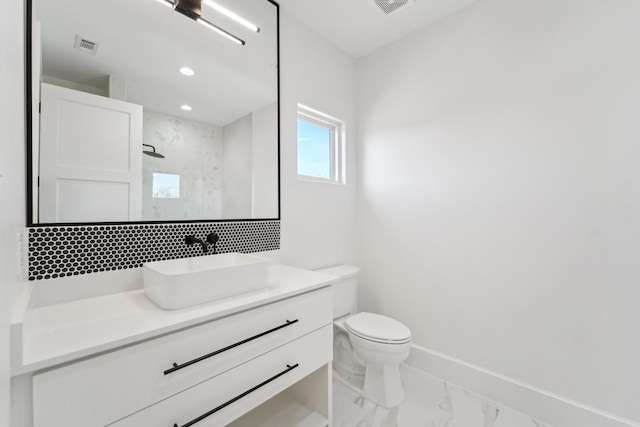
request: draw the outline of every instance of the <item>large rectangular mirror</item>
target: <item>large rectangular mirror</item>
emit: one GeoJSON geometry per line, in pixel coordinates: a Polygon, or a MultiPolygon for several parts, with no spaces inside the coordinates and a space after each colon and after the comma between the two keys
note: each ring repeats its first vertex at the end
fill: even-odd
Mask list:
{"type": "Polygon", "coordinates": [[[28,221],[29,225],[214,220],[279,219],[279,154],[278,4],[268,0],[27,0],[28,76],[27,91],[32,110],[28,122],[28,221]]]}

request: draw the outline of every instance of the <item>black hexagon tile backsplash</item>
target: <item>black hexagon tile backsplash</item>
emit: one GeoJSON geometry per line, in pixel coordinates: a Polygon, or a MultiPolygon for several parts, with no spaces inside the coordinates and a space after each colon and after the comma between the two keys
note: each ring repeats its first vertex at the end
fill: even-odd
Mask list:
{"type": "Polygon", "coordinates": [[[202,256],[202,249],[199,245],[189,246],[184,243],[185,236],[192,235],[204,240],[209,233],[215,232],[221,237],[216,246],[218,253],[237,252],[248,253],[275,250],[280,248],[280,220],[267,220],[263,221],[250,221],[202,223],[108,225],[82,226],[51,226],[28,228],[28,280],[37,280],[140,267],[146,262],[170,259],[202,256]]]}

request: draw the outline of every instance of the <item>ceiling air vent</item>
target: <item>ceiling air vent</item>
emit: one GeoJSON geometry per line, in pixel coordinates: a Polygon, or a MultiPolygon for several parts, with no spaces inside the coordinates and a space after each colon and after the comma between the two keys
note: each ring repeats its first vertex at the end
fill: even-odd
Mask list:
{"type": "Polygon", "coordinates": [[[386,15],[388,15],[402,7],[408,5],[411,0],[374,0],[375,5],[377,5],[380,10],[386,15]]]}
{"type": "Polygon", "coordinates": [[[89,40],[77,34],[74,46],[75,49],[95,55],[98,49],[99,43],[89,40]]]}

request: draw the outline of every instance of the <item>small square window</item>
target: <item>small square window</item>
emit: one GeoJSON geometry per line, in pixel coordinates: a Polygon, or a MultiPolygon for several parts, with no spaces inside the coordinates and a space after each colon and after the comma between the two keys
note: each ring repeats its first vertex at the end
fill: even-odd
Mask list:
{"type": "Polygon", "coordinates": [[[180,175],[173,174],[159,173],[153,172],[153,198],[161,198],[180,199],[180,175]]]}
{"type": "Polygon", "coordinates": [[[297,170],[299,179],[323,182],[344,183],[343,162],[343,122],[299,104],[298,109],[297,134],[297,170]]]}

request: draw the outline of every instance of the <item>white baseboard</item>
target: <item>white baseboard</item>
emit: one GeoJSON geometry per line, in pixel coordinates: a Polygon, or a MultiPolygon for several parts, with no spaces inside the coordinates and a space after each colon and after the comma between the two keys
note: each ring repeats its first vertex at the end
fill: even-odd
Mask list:
{"type": "Polygon", "coordinates": [[[508,407],[546,423],[554,427],[640,427],[640,423],[598,409],[517,380],[429,349],[413,344],[411,353],[406,364],[454,384],[497,403],[508,407]]]}

